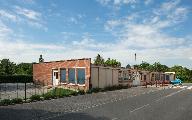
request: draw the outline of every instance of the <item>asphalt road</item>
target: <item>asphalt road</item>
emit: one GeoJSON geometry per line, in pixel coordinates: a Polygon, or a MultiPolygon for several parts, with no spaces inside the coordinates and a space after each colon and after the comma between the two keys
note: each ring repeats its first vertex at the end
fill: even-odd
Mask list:
{"type": "MultiPolygon", "coordinates": [[[[46,113],[43,117],[34,118],[30,115],[36,114],[37,110],[33,111],[33,107],[30,109],[12,109],[11,107],[7,108],[0,109],[0,120],[5,120],[3,119],[10,120],[8,119],[14,120],[14,118],[19,120],[21,115],[21,119],[31,119],[52,120],[192,120],[192,89],[188,89],[192,84],[185,84],[184,86],[180,87],[176,87],[168,89],[155,91],[151,92],[146,92],[142,94],[137,95],[137,94],[131,97],[127,97],[126,99],[113,99],[112,101],[103,103],[101,104],[94,104],[86,109],[75,109],[74,111],[68,112],[53,112],[55,113],[50,112],[46,113]]],[[[38,113],[43,113],[44,111],[39,110],[38,113]]],[[[54,107],[62,107],[58,105],[54,107]]]]}

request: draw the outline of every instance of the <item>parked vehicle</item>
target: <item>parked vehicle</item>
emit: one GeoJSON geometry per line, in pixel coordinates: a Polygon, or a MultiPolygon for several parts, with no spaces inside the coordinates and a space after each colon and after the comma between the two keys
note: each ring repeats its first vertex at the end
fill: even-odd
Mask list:
{"type": "Polygon", "coordinates": [[[176,85],[182,85],[182,81],[179,79],[174,79],[176,80],[173,80],[172,79],[171,84],[176,85]]]}

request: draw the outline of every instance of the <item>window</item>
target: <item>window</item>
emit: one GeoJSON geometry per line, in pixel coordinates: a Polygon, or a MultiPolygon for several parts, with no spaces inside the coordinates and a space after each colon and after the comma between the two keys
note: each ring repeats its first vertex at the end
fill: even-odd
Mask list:
{"type": "Polygon", "coordinates": [[[75,74],[75,69],[73,68],[69,68],[68,71],[68,77],[69,83],[75,83],[75,77],[76,79],[75,74]]]}
{"type": "Polygon", "coordinates": [[[77,83],[80,84],[85,84],[85,69],[81,68],[78,68],[77,71],[77,83]]]}
{"type": "Polygon", "coordinates": [[[146,75],[144,75],[144,81],[146,81],[146,75]]]}
{"type": "Polygon", "coordinates": [[[166,75],[166,80],[170,80],[169,75],[166,75]]]}
{"type": "Polygon", "coordinates": [[[126,71],[124,71],[123,74],[124,80],[128,80],[128,75],[126,71]]]}
{"type": "Polygon", "coordinates": [[[66,82],[66,69],[61,69],[60,72],[61,77],[60,75],[60,81],[62,82],[66,82]]]}
{"type": "Polygon", "coordinates": [[[58,79],[58,72],[54,72],[55,79],[58,79]]]}

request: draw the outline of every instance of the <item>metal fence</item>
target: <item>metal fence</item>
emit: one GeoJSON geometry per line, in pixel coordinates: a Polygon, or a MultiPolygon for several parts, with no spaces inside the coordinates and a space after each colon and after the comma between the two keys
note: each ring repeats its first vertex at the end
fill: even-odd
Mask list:
{"type": "Polygon", "coordinates": [[[26,100],[26,99],[31,97],[33,95],[41,95],[46,93],[52,89],[48,87],[48,85],[37,84],[39,83],[37,82],[35,83],[0,83],[0,101],[4,99],[9,99],[20,98],[26,100]]]}

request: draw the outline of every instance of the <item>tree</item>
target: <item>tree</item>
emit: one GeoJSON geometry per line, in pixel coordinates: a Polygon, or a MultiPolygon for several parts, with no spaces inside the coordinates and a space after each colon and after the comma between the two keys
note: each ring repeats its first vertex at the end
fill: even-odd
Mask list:
{"type": "Polygon", "coordinates": [[[13,75],[15,72],[15,68],[16,64],[12,62],[8,59],[2,59],[0,62],[0,75],[13,75]]]}
{"type": "Polygon", "coordinates": [[[16,68],[16,74],[21,75],[32,75],[32,63],[21,63],[17,65],[16,68]]]}
{"type": "Polygon", "coordinates": [[[165,65],[160,64],[159,62],[155,62],[153,65],[154,67],[154,71],[161,72],[163,72],[168,71],[168,67],[165,65]]]}
{"type": "Polygon", "coordinates": [[[143,70],[152,71],[161,72],[165,72],[169,70],[168,66],[160,64],[159,62],[155,62],[154,64],[150,64],[146,62],[142,62],[142,63],[138,65],[133,65],[135,66],[139,69],[143,70]]]}
{"type": "Polygon", "coordinates": [[[95,59],[94,62],[95,65],[101,65],[115,67],[121,67],[121,63],[115,59],[108,58],[106,61],[98,54],[95,59]]]}
{"type": "Polygon", "coordinates": [[[138,69],[147,70],[148,70],[150,65],[150,64],[146,62],[142,62],[138,67],[140,68],[138,69]]]}
{"type": "Polygon", "coordinates": [[[95,65],[104,65],[104,59],[99,55],[101,54],[98,54],[95,59],[94,62],[95,65]]]}
{"type": "Polygon", "coordinates": [[[177,78],[182,79],[180,80],[185,81],[192,82],[192,73],[191,75],[192,71],[192,70],[190,70],[185,67],[180,66],[176,65],[172,67],[171,67],[169,71],[173,71],[176,72],[177,78]]]}
{"type": "Polygon", "coordinates": [[[105,66],[117,67],[121,67],[121,63],[115,59],[111,59],[109,57],[105,63],[105,66]]]}

